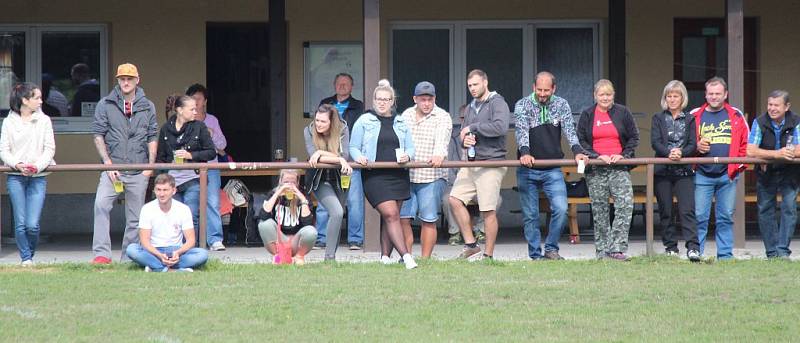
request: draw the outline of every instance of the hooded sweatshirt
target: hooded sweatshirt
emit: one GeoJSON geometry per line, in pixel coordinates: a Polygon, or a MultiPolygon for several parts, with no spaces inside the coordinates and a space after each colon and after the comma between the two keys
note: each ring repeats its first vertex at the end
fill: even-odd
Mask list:
{"type": "Polygon", "coordinates": [[[475,99],[468,106],[466,112],[463,125],[476,135],[476,143],[475,147],[476,155],[476,160],[505,160],[507,151],[506,148],[506,136],[509,129],[510,114],[508,106],[503,97],[492,90],[489,95],[486,101],[481,102],[475,99]]]}

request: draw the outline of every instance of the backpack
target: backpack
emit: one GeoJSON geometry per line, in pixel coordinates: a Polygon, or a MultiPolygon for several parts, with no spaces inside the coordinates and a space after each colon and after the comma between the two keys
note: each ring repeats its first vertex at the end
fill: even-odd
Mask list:
{"type": "Polygon", "coordinates": [[[233,205],[237,207],[240,206],[246,206],[251,198],[251,194],[249,190],[245,185],[240,179],[230,179],[226,184],[223,189],[233,205]]]}

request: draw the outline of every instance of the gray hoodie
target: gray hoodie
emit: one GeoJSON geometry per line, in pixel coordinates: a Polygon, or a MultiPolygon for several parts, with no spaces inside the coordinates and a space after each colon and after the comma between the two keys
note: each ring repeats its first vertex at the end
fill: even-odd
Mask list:
{"type": "Polygon", "coordinates": [[[490,92],[486,101],[482,103],[474,99],[467,108],[463,125],[469,127],[471,132],[476,133],[476,160],[504,160],[506,157],[506,136],[509,129],[509,124],[511,115],[507,104],[502,96],[495,92],[490,92]]]}
{"type": "Polygon", "coordinates": [[[157,140],[158,130],[158,124],[156,118],[156,110],[154,104],[146,98],[142,88],[137,87],[132,106],[133,114],[129,120],[123,112],[124,106],[124,101],[119,85],[115,87],[109,94],[98,102],[92,127],[92,131],[95,136],[103,137],[110,157],[114,164],[135,163],[148,163],[148,152],[147,143],[157,140]]]}

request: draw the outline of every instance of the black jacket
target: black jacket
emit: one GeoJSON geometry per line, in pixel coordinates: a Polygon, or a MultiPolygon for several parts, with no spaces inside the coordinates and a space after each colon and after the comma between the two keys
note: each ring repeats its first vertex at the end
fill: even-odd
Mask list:
{"type": "MultiPolygon", "coordinates": [[[[670,153],[670,149],[668,148],[669,136],[666,124],[666,115],[673,115],[667,110],[654,114],[652,118],[651,133],[651,145],[655,153],[655,157],[668,157],[670,153]]],[[[696,126],[695,117],[685,112],[686,130],[684,134],[684,141],[681,147],[681,151],[682,157],[692,157],[696,154],[697,144],[696,126]]],[[[664,174],[668,171],[666,165],[655,165],[655,174],[664,174]]],[[[689,175],[693,174],[693,170],[691,165],[677,165],[673,167],[685,168],[689,175]]]]}
{"type": "MultiPolygon", "coordinates": [[[[775,135],[769,114],[765,113],[757,117],[754,126],[758,124],[762,137],[759,148],[765,150],[775,150],[775,144],[777,139],[781,148],[785,147],[788,138],[792,136],[795,128],[800,122],[800,116],[788,110],[785,115],[784,124],[779,137],[775,137],[775,135]]],[[[799,178],[798,172],[800,172],[800,166],[793,164],[780,163],[778,159],[777,163],[767,164],[766,168],[766,172],[762,172],[760,168],[755,168],[758,174],[770,174],[771,172],[782,171],[799,178]]]]}
{"type": "MultiPolygon", "coordinates": [[[[623,149],[621,155],[625,158],[633,158],[635,154],[635,150],[639,143],[639,133],[634,119],[630,111],[625,106],[614,103],[609,111],[609,116],[619,135],[621,145],[623,149]]],[[[586,151],[589,158],[596,158],[601,155],[593,149],[593,133],[594,113],[597,105],[595,104],[583,110],[579,119],[577,133],[580,144],[586,151]]],[[[629,169],[634,166],[625,166],[629,169]]]]}
{"type": "MultiPolygon", "coordinates": [[[[339,114],[346,121],[350,134],[355,123],[360,116],[365,113],[364,105],[362,101],[356,99],[351,96],[350,95],[348,107],[344,112],[339,114]]],[[[320,105],[324,104],[328,104],[335,105],[337,102],[336,95],[321,100],[320,105]]]]}
{"type": "Polygon", "coordinates": [[[176,117],[174,114],[168,120],[161,128],[159,133],[156,160],[159,163],[169,163],[174,160],[174,150],[184,149],[192,154],[193,159],[185,161],[188,162],[206,162],[216,157],[216,153],[214,145],[209,132],[205,124],[201,121],[194,121],[185,123],[179,132],[175,127],[176,117]]]}

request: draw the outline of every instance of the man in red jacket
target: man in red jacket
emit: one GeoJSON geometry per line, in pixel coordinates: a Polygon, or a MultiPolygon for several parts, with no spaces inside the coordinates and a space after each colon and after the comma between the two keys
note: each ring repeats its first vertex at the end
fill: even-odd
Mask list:
{"type": "MultiPolygon", "coordinates": [[[[698,136],[698,157],[746,157],[749,128],[741,111],[726,102],[728,94],[726,81],[719,77],[715,77],[708,80],[705,85],[705,93],[706,103],[700,107],[692,110],[691,114],[695,116],[698,136]]],[[[735,209],[736,185],[740,172],[746,167],[742,164],[698,164],[695,179],[695,200],[698,238],[700,246],[700,253],[703,254],[710,213],[712,197],[716,199],[716,232],[717,258],[721,260],[733,258],[733,217],[735,209]]]]}

